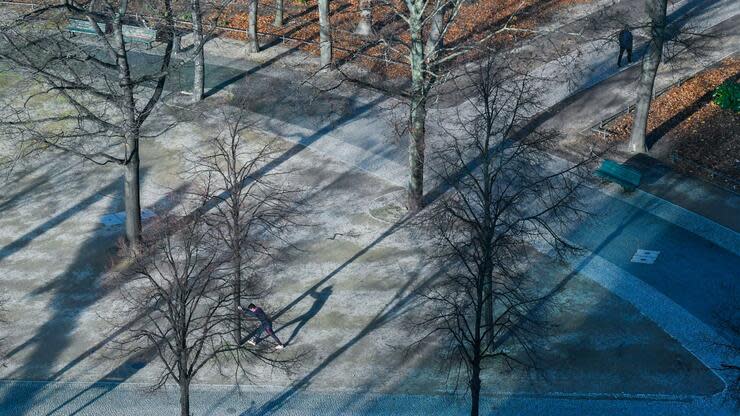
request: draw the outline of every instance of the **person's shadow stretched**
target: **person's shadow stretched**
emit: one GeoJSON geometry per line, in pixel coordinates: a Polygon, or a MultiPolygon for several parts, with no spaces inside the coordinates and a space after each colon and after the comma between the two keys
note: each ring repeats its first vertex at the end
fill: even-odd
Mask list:
{"type": "Polygon", "coordinates": [[[327,286],[319,292],[315,290],[311,290],[308,292],[309,296],[313,297],[315,300],[309,310],[282,326],[281,329],[286,328],[298,322],[298,324],[294,329],[289,338],[285,341],[285,345],[289,345],[291,342],[297,335],[305,324],[317,314],[326,302],[329,297],[332,293],[332,286],[327,286]]]}

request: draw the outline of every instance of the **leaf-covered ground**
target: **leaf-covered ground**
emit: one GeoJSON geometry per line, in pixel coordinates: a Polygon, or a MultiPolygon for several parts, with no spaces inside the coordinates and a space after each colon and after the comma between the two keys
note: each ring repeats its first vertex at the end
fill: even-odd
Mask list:
{"type": "MultiPolygon", "coordinates": [[[[728,58],[719,65],[700,73],[656,98],[652,103],[648,119],[647,138],[652,156],[672,165],[679,171],[700,177],[716,184],[736,190],[740,175],[740,115],[730,110],[724,110],[711,102],[713,90],[727,79],[737,79],[740,72],[740,59],[728,58]]],[[[613,121],[605,129],[611,133],[606,139],[612,142],[628,142],[633,120],[631,112],[613,121]]],[[[604,138],[599,134],[594,134],[591,140],[600,141],[604,138]]]]}
{"type": "MultiPolygon", "coordinates": [[[[403,0],[391,0],[385,4],[372,3],[372,21],[376,35],[365,38],[354,33],[359,21],[359,0],[330,0],[330,20],[332,27],[334,62],[352,61],[384,77],[391,78],[406,77],[408,73],[406,58],[410,39],[406,25],[397,13],[406,11],[403,0]]],[[[445,46],[451,49],[477,44],[485,40],[485,45],[504,48],[514,45],[517,40],[532,36],[534,30],[553,21],[557,12],[568,6],[587,3],[591,0],[478,0],[464,3],[444,39],[445,46]],[[488,36],[505,26],[514,29],[488,36]]],[[[319,55],[319,27],[318,0],[284,0],[283,24],[280,28],[273,25],[277,0],[258,0],[258,21],[257,28],[262,46],[284,41],[292,46],[315,55],[319,55]]],[[[235,0],[219,17],[218,25],[238,30],[225,32],[224,36],[244,40],[248,26],[248,0],[235,0]]],[[[145,16],[154,12],[144,0],[134,0],[129,3],[130,15],[145,16]]],[[[19,0],[18,3],[41,4],[49,2],[42,0],[19,0]]],[[[177,17],[187,20],[185,13],[177,17]]],[[[433,10],[434,6],[431,2],[427,9],[433,10]]]]}
{"type": "MultiPolygon", "coordinates": [[[[388,77],[397,77],[405,75],[405,57],[408,50],[401,44],[409,42],[409,35],[402,20],[395,13],[404,10],[402,2],[395,0],[395,7],[373,5],[373,26],[379,36],[366,39],[354,34],[359,18],[359,0],[330,1],[331,17],[335,58],[339,60],[351,59],[376,72],[388,77]],[[395,40],[394,44],[377,41],[381,38],[395,40]]],[[[550,21],[554,13],[566,6],[587,2],[586,0],[481,0],[465,3],[444,40],[445,45],[450,48],[482,40],[494,31],[505,26],[521,29],[531,29],[550,21]]],[[[309,0],[304,3],[299,0],[285,0],[284,25],[279,28],[273,27],[275,0],[266,0],[259,3],[258,32],[294,39],[293,44],[303,50],[318,54],[319,22],[317,0],[309,0]]],[[[230,27],[244,29],[248,27],[246,7],[241,0],[235,4],[233,12],[227,13],[228,18],[224,23],[230,27]]],[[[532,34],[518,31],[505,31],[487,41],[498,46],[512,45],[515,40],[532,34]]],[[[245,33],[230,33],[235,38],[244,39],[245,33]]]]}

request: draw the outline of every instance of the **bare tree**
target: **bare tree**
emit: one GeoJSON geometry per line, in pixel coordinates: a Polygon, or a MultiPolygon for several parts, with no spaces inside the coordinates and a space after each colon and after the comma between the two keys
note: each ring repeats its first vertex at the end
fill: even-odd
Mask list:
{"type": "Polygon", "coordinates": [[[471,415],[478,415],[482,370],[495,360],[501,360],[508,365],[535,366],[538,346],[547,324],[540,314],[550,296],[527,271],[533,242],[545,243],[561,255],[572,248],[559,234],[560,227],[581,215],[576,199],[582,173],[579,165],[556,169],[546,151],[553,143],[554,135],[546,132],[533,132],[524,137],[517,137],[516,131],[534,111],[536,92],[526,78],[496,64],[493,56],[480,62],[475,72],[467,74],[471,85],[466,93],[471,108],[458,109],[455,125],[445,128],[448,137],[434,151],[434,172],[449,191],[424,214],[438,250],[435,255],[444,271],[440,281],[421,295],[424,318],[418,323],[425,333],[422,341],[431,338],[442,339],[458,370],[465,370],[472,401],[471,415]]]}
{"type": "Polygon", "coordinates": [[[273,22],[273,26],[276,27],[282,27],[283,25],[284,9],[284,0],[274,0],[276,1],[275,6],[275,16],[273,22]]]}
{"type": "Polygon", "coordinates": [[[322,68],[329,68],[332,64],[332,42],[329,0],[318,0],[319,17],[320,27],[320,62],[322,68]]]}
{"type": "Polygon", "coordinates": [[[53,150],[73,154],[100,165],[114,164],[124,168],[125,231],[128,242],[136,246],[141,234],[140,201],[140,143],[142,127],[162,97],[170,65],[174,34],[174,22],[170,0],[157,1],[157,8],[163,17],[163,30],[171,34],[157,65],[134,69],[135,48],[126,37],[123,29],[129,1],[91,2],[66,1],[55,5],[42,7],[22,16],[0,33],[0,56],[15,73],[25,75],[30,88],[23,92],[24,97],[9,97],[9,102],[2,106],[3,120],[0,124],[7,139],[14,139],[19,159],[44,150],[53,150]],[[66,19],[75,17],[88,22],[95,34],[86,41],[71,40],[65,33],[66,19]],[[44,28],[44,23],[56,23],[56,29],[44,28]],[[101,5],[102,9],[92,9],[95,4],[101,5]]]}
{"type": "Polygon", "coordinates": [[[655,93],[655,80],[660,65],[664,62],[669,62],[679,57],[700,58],[706,54],[705,46],[707,41],[718,36],[709,32],[711,28],[704,27],[700,19],[692,19],[693,15],[689,13],[678,14],[678,10],[667,18],[667,0],[645,0],[645,8],[648,21],[637,26],[648,30],[648,44],[641,68],[641,72],[636,91],[637,102],[633,116],[633,123],[628,150],[635,153],[648,151],[646,144],[646,135],[651,102],[655,93]]]}
{"type": "Polygon", "coordinates": [[[643,60],[640,77],[637,87],[637,103],[634,114],[634,119],[629,146],[631,152],[647,152],[645,141],[648,116],[653,93],[655,79],[663,54],[663,46],[666,39],[666,22],[667,0],[646,0],[645,7],[649,20],[650,38],[647,52],[643,60]]]}
{"type": "Polygon", "coordinates": [[[404,24],[404,29],[408,34],[408,41],[404,41],[394,33],[383,36],[383,43],[399,51],[405,51],[410,71],[410,90],[405,94],[409,99],[409,110],[408,129],[410,134],[409,153],[409,178],[407,204],[409,211],[418,212],[423,206],[423,191],[426,139],[427,103],[431,90],[440,79],[440,74],[457,58],[469,49],[463,44],[448,48],[442,47],[442,40],[456,19],[463,0],[405,0],[401,2],[383,1],[383,5],[390,8],[404,24]]]}
{"type": "Polygon", "coordinates": [[[264,348],[246,348],[231,341],[232,295],[227,267],[230,257],[224,256],[217,241],[212,240],[207,224],[198,217],[164,217],[151,228],[153,239],[143,239],[141,250],[130,253],[131,265],[126,271],[116,275],[116,285],[121,285],[121,295],[125,305],[119,313],[123,316],[143,316],[133,324],[123,322],[118,325],[126,327],[125,336],[118,340],[117,347],[126,354],[139,354],[152,351],[163,367],[154,388],[159,388],[172,379],[178,384],[180,391],[180,415],[190,416],[190,385],[200,370],[208,366],[216,366],[221,372],[227,362],[235,365],[240,373],[250,376],[250,364],[261,363],[287,370],[294,358],[283,359],[264,348]]]}
{"type": "Polygon", "coordinates": [[[230,260],[228,270],[234,309],[234,337],[237,342],[242,341],[241,320],[236,308],[245,299],[259,298],[263,289],[259,283],[258,268],[266,263],[270,263],[275,245],[291,246],[285,239],[287,231],[296,225],[296,220],[299,215],[298,197],[300,190],[286,185],[284,180],[290,172],[265,169],[279,152],[273,140],[262,145],[248,144],[242,137],[242,133],[251,126],[245,121],[243,112],[226,118],[225,131],[209,140],[206,149],[200,150],[193,156],[191,174],[199,184],[198,197],[214,201],[203,216],[218,240],[223,244],[230,260]]]}
{"type": "MultiPolygon", "coordinates": [[[[402,58],[409,75],[409,88],[400,91],[400,95],[408,102],[408,117],[404,124],[407,128],[399,129],[404,133],[408,131],[410,138],[408,146],[409,178],[407,189],[407,209],[413,213],[420,211],[423,207],[426,140],[427,106],[437,86],[457,76],[459,64],[475,57],[476,52],[481,46],[491,44],[496,36],[504,32],[522,30],[511,25],[522,7],[517,8],[506,20],[482,33],[472,32],[447,44],[444,39],[458,22],[461,7],[465,4],[464,0],[375,0],[374,4],[391,12],[400,24],[392,23],[378,29],[377,36],[357,49],[359,51],[367,47],[380,45],[388,65],[397,65],[402,58]]],[[[389,91],[384,87],[360,80],[344,72],[339,68],[343,77],[398,96],[399,90],[389,91]]],[[[363,16],[370,16],[371,2],[363,0],[360,5],[363,16]]],[[[346,62],[360,53],[349,56],[346,62]]],[[[361,19],[359,26],[365,25],[361,19]]],[[[540,31],[530,30],[534,34],[540,31]]]]}
{"type": "Polygon", "coordinates": [[[372,5],[371,0],[360,0],[359,5],[359,19],[357,27],[355,30],[355,33],[362,36],[369,36],[374,34],[373,26],[372,13],[372,5]]]}
{"type": "Polygon", "coordinates": [[[260,46],[258,36],[258,30],[257,26],[258,22],[258,0],[248,0],[248,30],[247,51],[250,53],[256,53],[260,51],[260,46]]]}

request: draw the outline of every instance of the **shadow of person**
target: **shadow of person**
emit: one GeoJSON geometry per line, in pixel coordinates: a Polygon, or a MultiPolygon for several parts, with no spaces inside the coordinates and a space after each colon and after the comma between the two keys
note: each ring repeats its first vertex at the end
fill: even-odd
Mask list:
{"type": "Polygon", "coordinates": [[[289,338],[285,341],[285,345],[289,345],[306,323],[314,317],[321,309],[331,295],[333,290],[332,286],[328,286],[320,291],[313,289],[308,292],[308,295],[315,299],[314,302],[306,312],[282,326],[277,332],[294,324],[298,323],[289,338]]]}

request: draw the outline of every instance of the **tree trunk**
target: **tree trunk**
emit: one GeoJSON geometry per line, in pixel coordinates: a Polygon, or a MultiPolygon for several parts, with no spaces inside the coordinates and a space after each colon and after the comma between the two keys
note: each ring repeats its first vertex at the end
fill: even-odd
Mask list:
{"type": "Polygon", "coordinates": [[[235,308],[240,305],[241,285],[241,251],[238,247],[234,252],[234,257],[232,261],[233,272],[234,272],[233,290],[235,314],[235,318],[234,336],[237,344],[241,342],[242,337],[241,326],[241,313],[235,308]]]}
{"type": "Polygon", "coordinates": [[[140,186],[139,169],[140,165],[139,146],[139,131],[137,121],[136,107],[127,52],[123,36],[121,18],[126,9],[122,3],[121,14],[114,20],[116,42],[118,46],[117,55],[118,82],[123,95],[121,103],[124,119],[123,124],[124,146],[124,195],[125,217],[125,231],[127,243],[131,249],[138,250],[141,239],[140,192],[140,186]]]}
{"type": "Polygon", "coordinates": [[[473,373],[470,378],[470,416],[478,416],[480,409],[480,365],[478,365],[473,367],[473,373]]]}
{"type": "Polygon", "coordinates": [[[329,68],[332,63],[332,50],[331,27],[329,16],[329,0],[319,0],[318,2],[320,26],[320,60],[322,68],[329,68]]]}
{"type": "Polygon", "coordinates": [[[662,58],[663,45],[665,37],[667,0],[647,0],[646,10],[651,20],[651,39],[647,53],[643,60],[640,79],[637,88],[637,102],[634,114],[633,123],[629,145],[629,151],[635,153],[647,152],[645,140],[648,117],[650,106],[652,100],[655,77],[662,58]]]}
{"type": "Polygon", "coordinates": [[[180,378],[180,412],[181,416],[190,416],[190,409],[189,407],[190,403],[189,396],[190,392],[189,390],[190,380],[186,378],[180,378]]]}
{"type": "Polygon", "coordinates": [[[479,407],[481,383],[480,379],[482,340],[481,334],[482,314],[484,306],[483,303],[485,297],[484,292],[485,276],[478,276],[478,281],[476,287],[476,304],[474,324],[475,325],[472,337],[472,356],[469,362],[470,368],[470,380],[469,385],[471,396],[471,416],[478,416],[479,412],[479,407]]]}
{"type": "Polygon", "coordinates": [[[439,9],[435,13],[432,19],[431,26],[425,48],[425,53],[427,57],[433,57],[434,53],[443,46],[443,39],[440,38],[445,24],[445,16],[447,9],[447,4],[443,5],[439,5],[439,9]]]}
{"type": "Polygon", "coordinates": [[[408,189],[408,210],[413,213],[420,211],[423,207],[423,181],[424,175],[425,141],[426,99],[424,65],[424,47],[422,39],[421,14],[416,14],[412,12],[411,17],[412,21],[411,28],[411,73],[412,81],[411,90],[410,127],[409,160],[410,175],[408,189]]]}
{"type": "Polygon", "coordinates": [[[473,364],[472,373],[470,382],[471,402],[471,416],[478,416],[479,414],[480,391],[481,387],[480,374],[480,363],[476,363],[478,364],[473,364]]]}
{"type": "Polygon", "coordinates": [[[276,0],[276,6],[275,15],[274,19],[273,26],[277,27],[281,27],[283,24],[284,4],[284,0],[276,0]]]}
{"type": "Polygon", "coordinates": [[[249,53],[255,53],[260,51],[260,48],[257,31],[257,24],[258,4],[258,0],[251,0],[248,7],[249,17],[248,15],[249,23],[248,31],[249,33],[249,37],[247,45],[247,49],[249,53]]]}
{"type": "Polygon", "coordinates": [[[371,0],[360,0],[359,5],[359,21],[355,33],[362,36],[370,36],[374,34],[374,31],[372,25],[372,15],[371,0]]]}
{"type": "Polygon", "coordinates": [[[200,7],[200,0],[191,0],[191,7],[193,28],[194,44],[197,54],[194,59],[194,74],[192,94],[192,102],[198,102],[202,100],[204,93],[204,57],[203,42],[202,19],[200,7]]]}
{"type": "Polygon", "coordinates": [[[131,248],[137,249],[141,239],[141,224],[140,185],[139,170],[140,164],[138,131],[128,132],[125,141],[125,151],[129,161],[124,165],[125,169],[124,199],[125,211],[125,229],[127,242],[131,248]]]}

